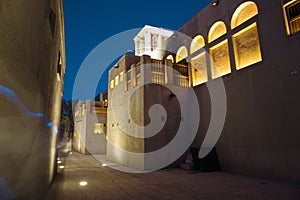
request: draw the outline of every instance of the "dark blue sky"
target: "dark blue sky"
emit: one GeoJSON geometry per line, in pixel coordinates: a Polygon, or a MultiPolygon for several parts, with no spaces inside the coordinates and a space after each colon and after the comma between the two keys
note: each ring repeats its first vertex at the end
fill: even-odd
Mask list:
{"type": "MultiPolygon", "coordinates": [[[[101,42],[114,35],[127,30],[142,27],[147,24],[170,29],[177,30],[208,4],[212,0],[161,0],[139,1],[133,0],[129,1],[109,0],[64,0],[66,45],[67,67],[65,79],[64,99],[72,99],[72,90],[75,78],[78,70],[83,61],[90,51],[94,49],[101,42]]],[[[100,84],[99,91],[107,89],[107,77],[102,77],[102,83],[100,84]]]]}

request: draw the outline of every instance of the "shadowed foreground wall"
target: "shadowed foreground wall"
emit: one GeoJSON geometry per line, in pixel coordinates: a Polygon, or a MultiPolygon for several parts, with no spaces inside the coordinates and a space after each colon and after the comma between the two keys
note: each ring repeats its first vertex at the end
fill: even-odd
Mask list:
{"type": "Polygon", "coordinates": [[[0,199],[9,199],[13,198],[22,199],[41,199],[52,180],[55,172],[56,162],[56,137],[60,116],[60,110],[63,87],[63,79],[65,68],[64,28],[62,0],[40,0],[10,1],[2,0],[0,6],[0,100],[0,199]]]}
{"type": "MultiPolygon", "coordinates": [[[[234,57],[238,55],[234,48],[236,30],[232,30],[230,24],[232,16],[236,8],[246,1],[242,0],[233,1],[229,0],[222,0],[217,7],[209,5],[195,16],[179,30],[193,39],[196,35],[202,35],[206,42],[205,50],[209,53],[209,48],[215,44],[207,42],[210,27],[217,21],[223,21],[227,28],[227,33],[219,38],[219,42],[228,39],[231,69],[229,74],[222,76],[227,96],[227,108],[226,119],[222,134],[216,146],[222,169],[242,173],[278,179],[300,182],[300,151],[299,144],[300,138],[299,129],[300,109],[299,105],[300,99],[300,77],[299,73],[300,67],[299,61],[300,53],[300,32],[291,35],[287,35],[286,26],[284,20],[283,3],[292,2],[288,0],[261,1],[257,0],[253,1],[258,6],[258,14],[244,24],[240,25],[240,29],[251,25],[256,21],[260,45],[262,60],[247,67],[240,69],[234,57]]],[[[237,44],[240,48],[239,56],[250,54],[246,58],[251,59],[258,55],[249,47],[244,49],[240,42],[247,44],[252,43],[251,47],[256,48],[256,40],[248,39],[254,36],[252,30],[241,40],[237,44]]],[[[200,143],[208,127],[207,120],[210,120],[210,111],[201,109],[201,121],[196,142],[200,143]]],[[[207,90],[204,84],[194,87],[199,99],[200,106],[209,105],[210,99],[206,96],[207,90]]],[[[210,72],[211,66],[207,64],[208,72],[210,72]]],[[[208,82],[214,82],[210,76],[208,82]]]]}

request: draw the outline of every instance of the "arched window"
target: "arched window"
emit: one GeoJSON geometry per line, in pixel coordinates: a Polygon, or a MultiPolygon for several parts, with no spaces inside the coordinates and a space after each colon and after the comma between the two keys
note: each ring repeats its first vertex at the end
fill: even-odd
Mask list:
{"type": "Polygon", "coordinates": [[[196,52],[198,50],[204,47],[205,45],[205,41],[203,37],[204,36],[199,35],[195,37],[192,41],[190,47],[190,53],[192,54],[196,52]]]}
{"type": "Polygon", "coordinates": [[[174,63],[174,57],[172,55],[168,55],[166,59],[169,60],[173,61],[171,62],[174,63]]]}
{"type": "Polygon", "coordinates": [[[208,35],[208,41],[209,43],[213,41],[226,34],[227,32],[226,26],[224,22],[220,21],[219,21],[215,23],[214,23],[210,29],[208,35]]]}
{"type": "Polygon", "coordinates": [[[200,52],[199,53],[191,59],[192,71],[192,85],[195,86],[205,82],[207,82],[208,78],[207,74],[206,55],[205,51],[200,51],[199,50],[205,46],[205,41],[203,37],[204,36],[199,35],[195,37],[194,38],[191,43],[190,48],[190,53],[192,54],[198,51],[200,52]]]}
{"type": "Polygon", "coordinates": [[[218,21],[212,25],[208,34],[208,42],[210,43],[216,40],[216,44],[214,46],[210,47],[209,51],[211,60],[211,71],[212,79],[214,79],[219,77],[230,73],[231,72],[230,61],[228,45],[228,40],[226,39],[222,41],[220,41],[220,37],[226,34],[227,32],[226,26],[223,21],[218,21]]]}
{"type": "Polygon", "coordinates": [[[253,17],[258,14],[258,9],[255,3],[251,1],[247,1],[239,6],[235,11],[232,17],[231,22],[231,29],[233,29],[245,22],[253,17]]]}
{"type": "Polygon", "coordinates": [[[186,47],[184,46],[183,46],[179,48],[177,52],[176,59],[176,61],[177,63],[188,57],[188,51],[186,47]]]}
{"type": "MultiPolygon", "coordinates": [[[[256,63],[262,61],[262,58],[260,48],[260,44],[258,34],[257,25],[256,21],[250,25],[245,27],[241,30],[233,34],[232,38],[234,50],[234,54],[236,67],[237,70],[241,69],[256,63]]],[[[235,11],[232,17],[231,22],[231,27],[233,30],[238,26],[242,26],[243,23],[249,20],[258,14],[258,9],[255,3],[251,1],[247,1],[239,6],[235,11]]]]}

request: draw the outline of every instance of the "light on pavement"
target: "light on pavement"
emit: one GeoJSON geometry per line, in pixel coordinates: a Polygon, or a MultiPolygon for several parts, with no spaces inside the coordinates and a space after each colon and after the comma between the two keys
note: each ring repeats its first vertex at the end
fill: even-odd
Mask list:
{"type": "Polygon", "coordinates": [[[78,185],[82,186],[86,186],[88,183],[86,181],[82,181],[78,183],[80,184],[78,185]]]}

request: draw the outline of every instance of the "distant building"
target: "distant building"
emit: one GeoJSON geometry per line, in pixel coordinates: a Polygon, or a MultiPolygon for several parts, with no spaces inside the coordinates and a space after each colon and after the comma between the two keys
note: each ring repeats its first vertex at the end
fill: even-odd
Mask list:
{"type": "Polygon", "coordinates": [[[0,171],[1,177],[0,192],[1,190],[0,198],[5,199],[42,199],[49,186],[53,179],[56,169],[56,141],[60,118],[61,104],[64,82],[64,75],[66,67],[64,28],[64,13],[62,0],[40,0],[38,1],[28,0],[26,1],[1,1],[0,40],[0,126],[1,133],[0,140],[0,171]]]}
{"type": "Polygon", "coordinates": [[[91,101],[89,100],[85,101],[81,101],[76,104],[74,118],[74,126],[75,126],[73,138],[73,148],[74,150],[83,154],[105,154],[107,146],[106,145],[107,108],[107,99],[104,100],[102,94],[100,94],[100,101],[91,101]]]}
{"type": "Polygon", "coordinates": [[[216,147],[222,169],[235,172],[300,182],[300,150],[298,142],[300,138],[299,132],[300,128],[297,122],[300,117],[300,110],[298,104],[300,100],[300,67],[299,63],[300,51],[300,0],[249,1],[241,0],[234,1],[223,0],[206,7],[182,27],[178,30],[191,38],[183,40],[177,32],[168,38],[163,57],[155,57],[150,53],[140,54],[138,50],[143,49],[137,41],[139,37],[135,38],[137,56],[124,55],[115,66],[109,71],[108,110],[108,142],[107,157],[116,162],[140,169],[146,169],[145,163],[135,163],[134,159],[127,159],[111,151],[110,143],[128,151],[142,153],[152,151],[162,146],[156,141],[166,142],[168,136],[162,136],[154,141],[127,136],[124,132],[123,127],[128,127],[127,130],[131,130],[132,119],[141,126],[149,123],[148,109],[152,102],[162,101],[171,119],[173,124],[166,127],[166,132],[176,129],[176,125],[181,117],[175,105],[175,98],[166,100],[168,93],[162,85],[170,83],[182,87],[192,87],[197,95],[201,112],[200,126],[194,144],[200,147],[209,127],[212,115],[211,110],[211,100],[206,83],[213,83],[221,77],[225,86],[227,102],[226,120],[222,133],[216,147]],[[140,66],[148,63],[154,63],[172,67],[179,70],[181,75],[175,77],[164,68],[153,68],[145,70],[140,66]],[[132,109],[127,113],[119,114],[120,118],[116,123],[113,118],[112,103],[114,108],[128,107],[132,109]],[[150,78],[153,83],[162,84],[145,86],[132,95],[130,91],[146,79],[150,78]],[[111,98],[117,88],[122,88],[122,92],[118,89],[119,98],[113,103],[111,98]],[[129,106],[123,105],[131,97],[129,106]],[[176,53],[171,53],[174,48],[176,53]]]}
{"type": "MultiPolygon", "coordinates": [[[[188,97],[190,91],[186,89],[191,85],[189,78],[188,64],[183,62],[175,64],[169,58],[163,59],[166,41],[174,32],[146,25],[137,35],[134,39],[136,51],[135,55],[124,54],[109,72],[108,107],[108,116],[107,137],[108,141],[107,148],[107,158],[115,162],[119,163],[141,170],[146,170],[151,167],[145,160],[127,156],[122,152],[116,151],[115,147],[122,149],[129,152],[140,153],[145,153],[154,151],[165,145],[173,138],[177,131],[181,118],[179,113],[181,112],[179,102],[173,98],[175,96],[172,91],[163,85],[173,88],[180,91],[181,98],[188,97]],[[162,116],[154,122],[149,117],[149,109],[155,104],[162,104],[168,113],[173,113],[172,115],[162,116]],[[146,138],[149,133],[147,126],[150,122],[158,127],[165,123],[165,125],[154,137],[146,138]],[[132,136],[135,135],[141,135],[145,138],[137,138],[132,136]],[[140,85],[142,87],[136,90],[140,85]],[[144,86],[145,82],[148,86],[144,86]],[[178,71],[171,70],[175,69],[178,71]]],[[[180,113],[185,117],[189,113],[180,113]]],[[[189,106],[187,102],[184,106],[189,106]]],[[[168,153],[172,154],[172,150],[168,153]]]]}
{"type": "MultiPolygon", "coordinates": [[[[186,88],[190,87],[187,64],[174,64],[169,60],[161,60],[151,59],[149,55],[137,56],[125,54],[109,72],[108,106],[107,139],[107,159],[134,168],[141,170],[147,170],[151,167],[145,160],[127,156],[122,152],[116,151],[115,147],[122,149],[129,152],[140,153],[145,153],[154,151],[164,146],[173,138],[176,133],[181,120],[186,117],[190,113],[181,113],[181,108],[173,93],[169,88],[174,88],[181,93],[177,98],[186,99],[187,101],[191,91],[186,88]],[[156,121],[151,121],[149,114],[150,107],[155,104],[159,104],[163,105],[169,115],[167,116],[161,115],[156,121]],[[141,135],[145,137],[153,130],[145,128],[151,123],[158,127],[165,124],[157,133],[154,137],[149,138],[139,138],[133,136],[135,135],[141,135]],[[170,68],[172,67],[178,69],[176,74],[170,68]],[[141,85],[140,89],[134,90],[141,85]],[[144,86],[144,83],[151,83],[144,86]]],[[[189,106],[188,101],[182,106],[189,106]]],[[[172,150],[168,153],[172,154],[172,150]]],[[[183,128],[188,129],[188,126],[183,128]]]]}
{"type": "Polygon", "coordinates": [[[107,90],[105,91],[100,93],[93,99],[96,101],[102,101],[104,99],[105,100],[109,99],[107,98],[108,94],[108,91],[107,90]]]}

